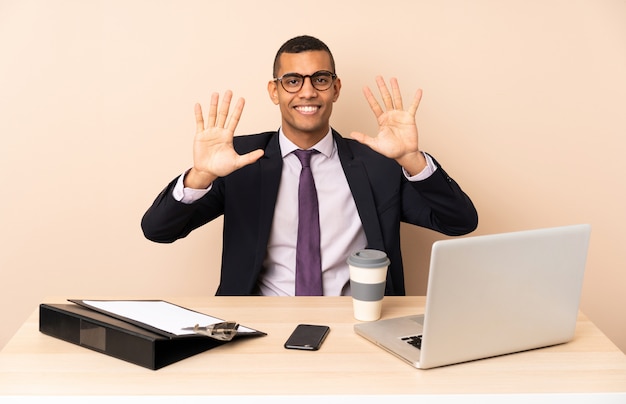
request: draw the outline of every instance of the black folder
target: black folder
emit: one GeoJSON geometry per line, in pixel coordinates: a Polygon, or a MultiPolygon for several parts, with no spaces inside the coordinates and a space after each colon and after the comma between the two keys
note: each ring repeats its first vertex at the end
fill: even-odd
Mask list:
{"type": "MultiPolygon", "coordinates": [[[[220,341],[207,336],[199,335],[172,336],[139,326],[76,304],[45,304],[40,304],[39,319],[39,330],[43,333],[146,368],[156,370],[181,360],[224,344],[229,341],[220,341]]],[[[237,334],[232,341],[250,336],[259,336],[267,334],[259,331],[252,333],[237,334]]]]}

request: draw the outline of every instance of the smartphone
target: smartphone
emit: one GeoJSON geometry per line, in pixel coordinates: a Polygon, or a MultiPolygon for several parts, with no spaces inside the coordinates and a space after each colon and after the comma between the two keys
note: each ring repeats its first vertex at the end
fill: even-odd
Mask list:
{"type": "Polygon", "coordinates": [[[304,324],[299,324],[294,330],[283,346],[288,349],[311,350],[318,350],[324,341],[330,330],[329,326],[304,324]]]}

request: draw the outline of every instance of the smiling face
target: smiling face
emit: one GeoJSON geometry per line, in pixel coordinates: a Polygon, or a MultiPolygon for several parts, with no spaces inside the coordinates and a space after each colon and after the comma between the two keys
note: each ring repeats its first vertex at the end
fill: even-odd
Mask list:
{"type": "MultiPolygon", "coordinates": [[[[297,93],[290,93],[285,90],[278,81],[269,81],[268,90],[271,99],[280,108],[282,119],[282,129],[288,139],[301,148],[306,149],[314,145],[326,135],[330,126],[329,122],[332,111],[333,104],[338,98],[341,86],[340,78],[337,78],[329,89],[322,91],[314,89],[308,76],[304,81],[302,88],[297,93]]],[[[330,56],[326,51],[307,51],[298,53],[282,53],[279,59],[278,78],[287,73],[297,73],[304,76],[313,74],[319,71],[333,71],[330,56]]]]}

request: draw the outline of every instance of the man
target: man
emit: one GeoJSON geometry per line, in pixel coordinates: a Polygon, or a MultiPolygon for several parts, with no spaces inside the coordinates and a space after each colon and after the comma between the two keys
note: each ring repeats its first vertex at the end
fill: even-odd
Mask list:
{"type": "Polygon", "coordinates": [[[195,105],[196,131],[193,153],[193,167],[172,182],[163,190],[143,217],[142,226],[146,238],[158,242],[173,242],[219,216],[224,215],[222,266],[218,295],[296,295],[296,268],[302,261],[297,256],[299,210],[299,175],[306,164],[300,162],[298,150],[315,149],[310,164],[318,199],[320,263],[322,290],[317,294],[332,295],[350,295],[349,275],[346,260],[351,253],[363,248],[382,250],[390,257],[386,295],[404,295],[405,291],[400,242],[400,221],[428,228],[450,235],[461,235],[473,231],[477,225],[477,213],[470,199],[432,157],[420,151],[415,116],[421,97],[419,89],[409,107],[405,111],[397,80],[391,79],[391,92],[382,78],[377,76],[377,84],[383,100],[384,110],[368,87],[363,91],[379,125],[379,132],[374,138],[354,131],[351,136],[355,140],[342,138],[329,124],[332,108],[340,93],[341,81],[336,75],[333,56],[324,42],[309,36],[300,36],[287,41],[278,51],[274,64],[274,79],[268,83],[268,94],[281,111],[280,130],[245,136],[233,136],[244,106],[244,99],[239,99],[230,113],[232,93],[227,90],[220,104],[218,95],[213,93],[206,123],[200,105],[195,105]]]}

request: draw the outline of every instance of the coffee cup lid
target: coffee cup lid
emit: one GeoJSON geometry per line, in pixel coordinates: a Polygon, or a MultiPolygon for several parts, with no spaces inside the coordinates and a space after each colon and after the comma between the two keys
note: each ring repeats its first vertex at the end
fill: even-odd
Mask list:
{"type": "Polygon", "coordinates": [[[364,249],[355,252],[348,257],[347,264],[355,266],[369,268],[375,268],[383,266],[388,266],[390,262],[385,252],[379,250],[369,249],[364,249]]]}

